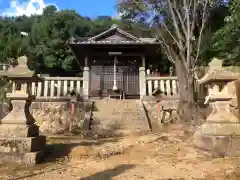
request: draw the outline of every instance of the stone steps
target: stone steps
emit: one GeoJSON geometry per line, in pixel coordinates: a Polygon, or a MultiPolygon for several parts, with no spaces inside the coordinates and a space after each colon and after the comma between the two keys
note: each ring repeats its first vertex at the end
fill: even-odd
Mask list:
{"type": "Polygon", "coordinates": [[[90,124],[90,128],[92,132],[100,133],[125,134],[123,135],[138,134],[143,132],[145,133],[150,131],[148,123],[145,119],[141,119],[141,118],[138,106],[136,100],[121,100],[123,101],[115,100],[96,100],[94,104],[95,104],[95,108],[96,110],[92,112],[92,118],[90,124]]]}

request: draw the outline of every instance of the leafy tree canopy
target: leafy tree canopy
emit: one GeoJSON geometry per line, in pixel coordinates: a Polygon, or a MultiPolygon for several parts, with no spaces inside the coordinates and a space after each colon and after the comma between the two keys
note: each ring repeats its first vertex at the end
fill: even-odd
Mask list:
{"type": "Polygon", "coordinates": [[[65,10],[57,11],[56,6],[47,6],[42,15],[36,15],[29,17],[25,16],[13,17],[0,17],[0,62],[5,63],[9,61],[13,58],[16,58],[22,55],[28,55],[32,61],[31,66],[40,73],[49,73],[49,72],[58,74],[64,72],[76,73],[79,69],[78,65],[66,42],[71,37],[91,37],[111,27],[112,24],[117,24],[125,30],[137,36],[146,36],[146,32],[149,32],[149,29],[140,24],[132,23],[128,21],[123,21],[106,16],[100,16],[95,19],[91,19],[80,15],[76,12],[72,10],[65,10]]]}
{"type": "Polygon", "coordinates": [[[221,28],[215,33],[213,45],[215,52],[218,56],[225,58],[228,60],[227,64],[236,65],[240,65],[240,1],[238,0],[231,0],[228,6],[229,12],[230,10],[230,15],[225,18],[225,23],[223,27],[221,28]]]}

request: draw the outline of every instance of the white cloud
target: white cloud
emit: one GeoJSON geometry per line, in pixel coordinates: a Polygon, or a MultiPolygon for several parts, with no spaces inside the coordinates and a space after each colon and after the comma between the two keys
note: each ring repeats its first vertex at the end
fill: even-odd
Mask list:
{"type": "Polygon", "coordinates": [[[44,2],[44,0],[29,0],[24,2],[20,2],[16,0],[11,0],[10,4],[10,8],[6,9],[6,11],[1,15],[6,16],[19,16],[24,15],[29,16],[37,14],[42,14],[45,7],[49,5],[44,2]]]}
{"type": "Polygon", "coordinates": [[[125,13],[119,12],[118,11],[114,17],[116,19],[121,19],[124,14],[125,13]]]}

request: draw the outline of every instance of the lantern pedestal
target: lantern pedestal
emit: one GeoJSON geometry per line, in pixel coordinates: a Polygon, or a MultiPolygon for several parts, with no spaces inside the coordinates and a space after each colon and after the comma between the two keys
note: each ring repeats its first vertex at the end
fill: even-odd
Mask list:
{"type": "Polygon", "coordinates": [[[198,148],[212,152],[213,157],[223,157],[227,156],[230,157],[236,156],[240,156],[240,125],[238,115],[231,112],[230,107],[230,102],[231,98],[225,97],[221,92],[221,96],[217,97],[218,96],[212,96],[210,104],[213,109],[211,113],[206,120],[206,121],[194,135],[195,144],[198,148]]]}
{"type": "Polygon", "coordinates": [[[34,165],[38,163],[42,158],[44,154],[44,149],[46,145],[46,136],[39,136],[39,127],[34,124],[35,120],[30,113],[29,110],[33,96],[23,93],[17,92],[15,93],[11,93],[6,96],[11,100],[11,103],[13,108],[11,112],[1,120],[0,131],[0,157],[3,161],[7,161],[27,165],[34,165]]]}
{"type": "Polygon", "coordinates": [[[27,58],[24,56],[18,59],[18,65],[14,68],[9,69],[6,74],[7,78],[13,81],[14,85],[11,93],[7,93],[7,98],[11,101],[12,109],[10,113],[3,118],[0,122],[0,158],[2,161],[9,162],[17,163],[29,166],[34,165],[40,162],[44,155],[44,149],[46,145],[46,136],[39,136],[39,126],[35,125],[35,121],[29,110],[32,100],[36,97],[31,95],[31,83],[36,81],[36,74],[32,71],[28,69],[27,64],[27,58]]]}
{"type": "Polygon", "coordinates": [[[211,114],[207,117],[206,121],[194,135],[194,144],[199,148],[206,150],[211,151],[214,157],[235,156],[240,156],[240,129],[239,114],[230,107],[231,102],[236,96],[236,81],[239,77],[239,75],[223,69],[222,66],[223,61],[218,59],[213,59],[209,65],[209,71],[197,82],[200,84],[207,85],[209,94],[206,98],[205,103],[209,103],[212,108],[211,114]]]}

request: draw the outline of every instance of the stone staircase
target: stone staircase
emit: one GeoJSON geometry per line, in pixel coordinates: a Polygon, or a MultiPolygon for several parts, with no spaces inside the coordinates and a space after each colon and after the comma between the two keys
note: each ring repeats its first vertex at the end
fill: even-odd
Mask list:
{"type": "Polygon", "coordinates": [[[144,112],[143,108],[141,108],[141,102],[136,100],[123,100],[107,99],[105,100],[96,100],[94,103],[94,110],[93,108],[92,116],[90,122],[90,127],[91,131],[97,133],[101,134],[124,135],[122,136],[127,135],[147,133],[150,132],[149,124],[147,119],[146,116],[142,115],[144,112]]]}

